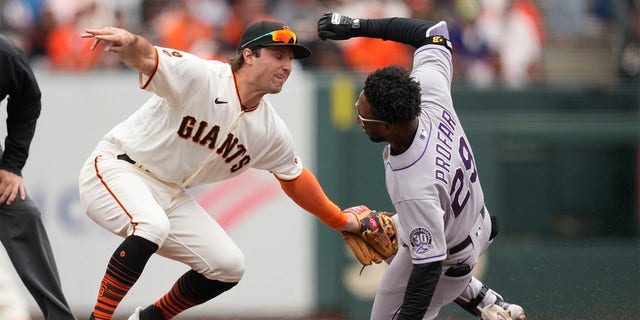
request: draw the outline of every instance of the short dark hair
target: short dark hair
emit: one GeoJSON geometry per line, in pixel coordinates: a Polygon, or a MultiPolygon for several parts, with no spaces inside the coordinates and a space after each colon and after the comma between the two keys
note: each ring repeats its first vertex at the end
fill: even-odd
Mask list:
{"type": "Polygon", "coordinates": [[[365,81],[364,90],[364,95],[372,107],[371,112],[376,118],[389,123],[396,123],[410,121],[417,117],[420,113],[420,104],[421,100],[420,87],[419,83],[411,76],[409,71],[399,66],[388,66],[376,70],[368,75],[365,81]]]}
{"type": "MultiPolygon", "coordinates": [[[[228,63],[231,65],[232,71],[234,71],[235,72],[239,70],[241,66],[245,63],[244,57],[241,50],[241,52],[237,53],[232,57],[228,59],[228,63]]],[[[249,48],[253,53],[256,57],[260,57],[262,47],[253,47],[249,48]]]]}

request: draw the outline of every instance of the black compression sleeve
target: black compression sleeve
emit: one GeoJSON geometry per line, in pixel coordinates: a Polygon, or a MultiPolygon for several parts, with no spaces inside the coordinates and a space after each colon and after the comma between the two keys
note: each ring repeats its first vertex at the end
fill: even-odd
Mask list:
{"type": "Polygon", "coordinates": [[[394,17],[396,18],[368,19],[360,19],[360,29],[355,29],[358,36],[374,38],[379,38],[385,40],[391,40],[414,46],[416,49],[428,43],[426,36],[427,29],[435,24],[435,22],[424,20],[394,17]]]}
{"type": "Polygon", "coordinates": [[[405,320],[422,319],[428,308],[440,277],[442,270],[441,261],[422,264],[414,264],[407,286],[401,308],[397,320],[405,320]]]}

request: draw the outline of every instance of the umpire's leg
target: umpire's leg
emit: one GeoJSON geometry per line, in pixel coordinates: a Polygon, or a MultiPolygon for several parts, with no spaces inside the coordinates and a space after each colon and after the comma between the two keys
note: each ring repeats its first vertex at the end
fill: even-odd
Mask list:
{"type": "Polygon", "coordinates": [[[23,201],[18,196],[11,205],[0,204],[0,239],[4,246],[12,263],[23,282],[39,306],[47,320],[75,320],[61,288],[58,272],[47,234],[41,219],[41,214],[33,201],[28,197],[23,201]]]}

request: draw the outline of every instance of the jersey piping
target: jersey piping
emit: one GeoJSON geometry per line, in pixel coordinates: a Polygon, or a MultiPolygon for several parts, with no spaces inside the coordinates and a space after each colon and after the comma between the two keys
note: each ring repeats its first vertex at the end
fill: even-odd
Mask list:
{"type": "MultiPolygon", "coordinates": [[[[391,161],[387,161],[387,164],[392,171],[400,171],[409,168],[419,162],[424,156],[429,145],[431,134],[432,128],[433,126],[431,118],[426,111],[427,110],[422,109],[421,112],[425,114],[425,115],[429,120],[429,132],[426,136],[427,140],[425,144],[421,154],[411,163],[405,166],[396,169],[391,165],[391,161]]],[[[422,135],[423,133],[416,132],[416,136],[422,135]]],[[[414,139],[413,143],[416,143],[416,137],[414,137],[414,139]]],[[[390,158],[395,157],[390,155],[390,158]]],[[[420,126],[419,125],[418,130],[420,130],[420,126]]],[[[396,157],[402,156],[400,154],[399,156],[395,156],[396,157]]]]}
{"type": "Polygon", "coordinates": [[[128,217],[133,229],[132,235],[135,235],[136,229],[138,223],[133,221],[133,217],[131,214],[112,190],[102,176],[98,167],[98,161],[101,157],[100,155],[95,157],[94,162],[94,168],[96,175],[109,194],[111,195],[118,205],[128,217]]]}
{"type": "MultiPolygon", "coordinates": [[[[147,87],[151,82],[158,68],[159,62],[159,54],[156,47],[155,46],[153,47],[155,54],[155,63],[154,68],[151,74],[148,78],[146,82],[139,88],[143,89],[146,89],[147,87]]],[[[141,83],[143,78],[141,73],[139,73],[139,80],[141,83]]]]}

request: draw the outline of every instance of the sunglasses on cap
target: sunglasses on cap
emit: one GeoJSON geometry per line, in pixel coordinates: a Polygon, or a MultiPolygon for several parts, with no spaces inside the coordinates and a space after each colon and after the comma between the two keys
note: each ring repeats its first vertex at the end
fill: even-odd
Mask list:
{"type": "Polygon", "coordinates": [[[295,33],[289,30],[283,30],[276,30],[257,37],[243,44],[240,48],[244,48],[251,43],[270,35],[273,42],[289,43],[296,44],[297,42],[297,38],[295,33]]]}

